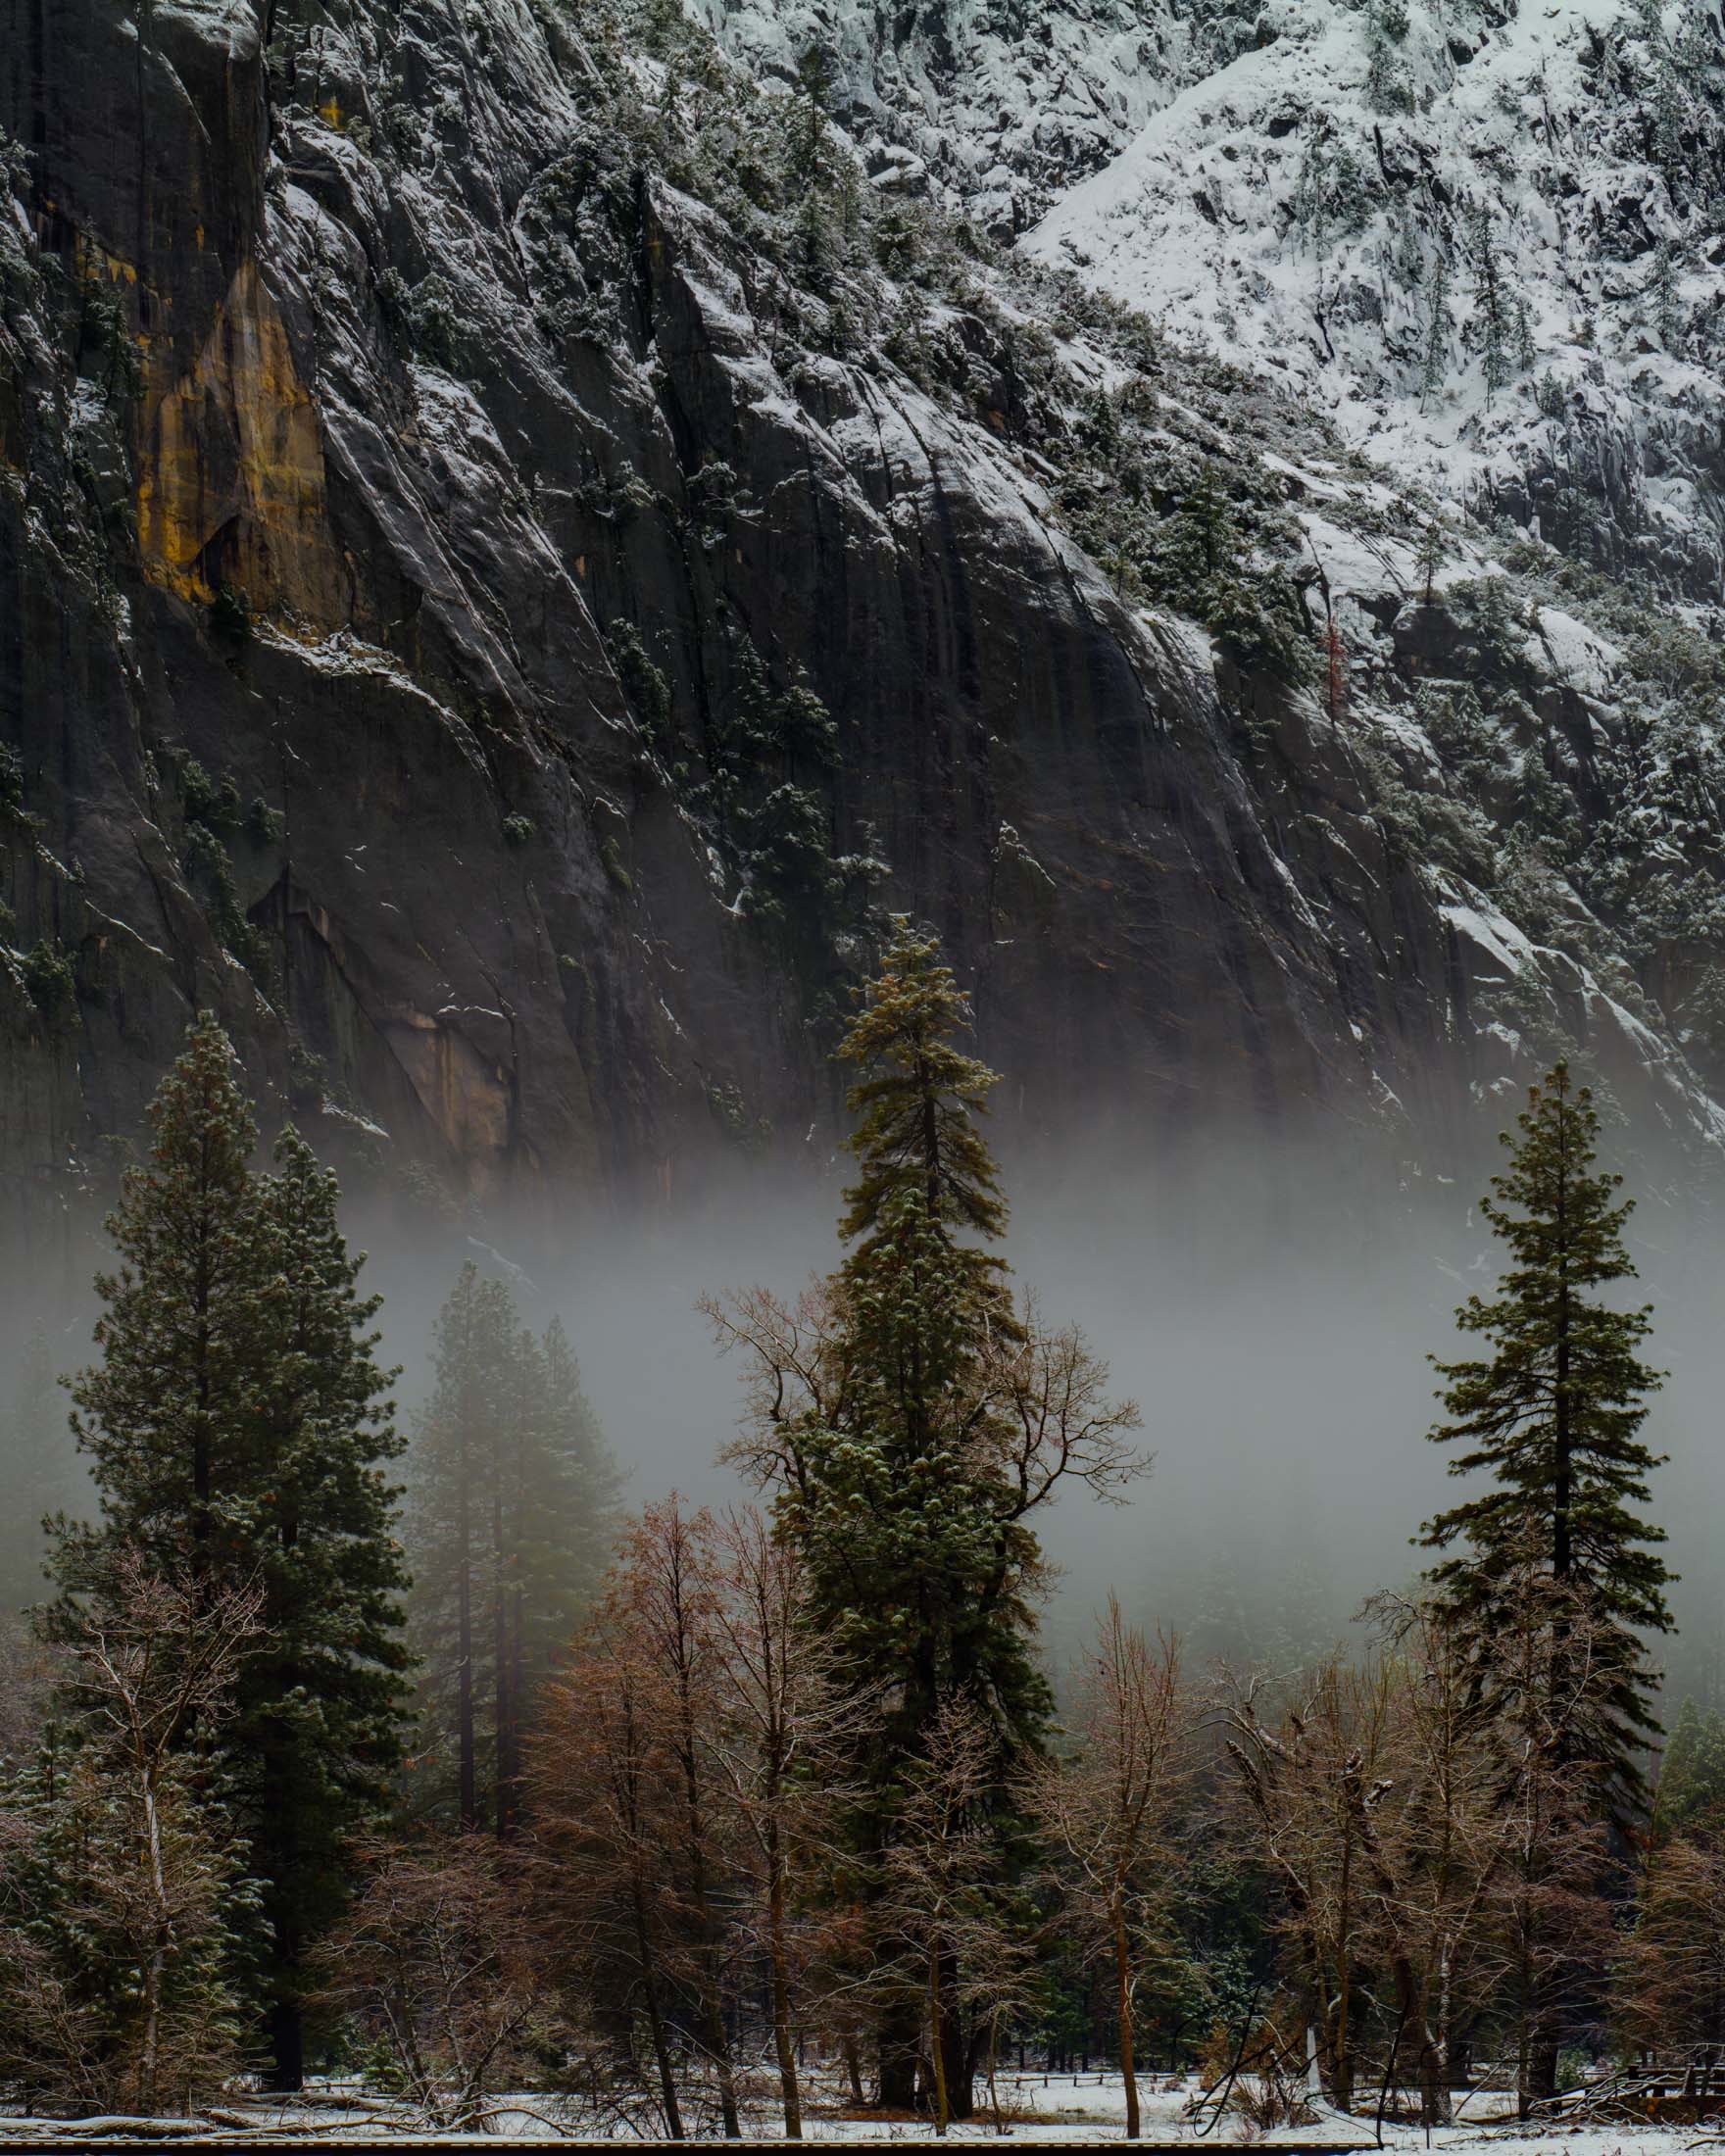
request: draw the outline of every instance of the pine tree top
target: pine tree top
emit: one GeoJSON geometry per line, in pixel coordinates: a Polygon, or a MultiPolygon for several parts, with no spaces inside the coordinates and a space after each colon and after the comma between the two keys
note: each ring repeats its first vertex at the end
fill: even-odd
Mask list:
{"type": "MultiPolygon", "coordinates": [[[[1561,1275],[1571,1287],[1591,1287],[1637,1275],[1622,1240],[1622,1230],[1634,1208],[1634,1200],[1611,1201],[1624,1181],[1620,1174],[1594,1172],[1600,1124],[1590,1087],[1573,1085],[1567,1061],[1558,1060],[1542,1083],[1529,1088],[1529,1104],[1517,1117],[1518,1136],[1501,1132],[1499,1141],[1512,1155],[1506,1171],[1490,1179],[1491,1196],[1482,1200],[1481,1212],[1513,1251],[1518,1269],[1530,1275],[1561,1275]]],[[[1505,1275],[1505,1289],[1518,1277],[1505,1275]]]]}
{"type": "Polygon", "coordinates": [[[847,1241],[881,1231],[894,1199],[913,1187],[930,1221],[943,1230],[961,1229],[995,1238],[1004,1231],[1007,1214],[992,1157],[976,1124],[997,1074],[954,1046],[954,1037],[971,1027],[970,1004],[940,956],[938,938],[900,917],[862,1009],[841,1043],[837,1054],[865,1073],[848,1090],[848,1106],[861,1119],[846,1143],[862,1164],[859,1181],[847,1190],[839,1233],[847,1241]]]}

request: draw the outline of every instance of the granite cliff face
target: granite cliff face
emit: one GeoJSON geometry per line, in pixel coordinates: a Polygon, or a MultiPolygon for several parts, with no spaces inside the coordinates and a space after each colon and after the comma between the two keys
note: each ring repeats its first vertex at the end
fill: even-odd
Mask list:
{"type": "MultiPolygon", "coordinates": [[[[50,1217],[129,1134],[192,1006],[220,1009],[269,1099],[393,1174],[541,1211],[603,1194],[672,1194],[732,1148],[802,1144],[836,1105],[822,1052],[881,908],[927,915],[976,987],[984,1052],[1010,1074],[1006,1112],[1057,1127],[1093,1084],[1153,1126],[1323,1105],[1432,1124],[1516,1056],[1472,1006],[1522,960],[1386,812],[1381,744],[1363,760],[1333,681],[1145,598],[1073,505],[1072,430],[1127,381],[1112,318],[1041,329],[1005,272],[934,239],[944,284],[903,270],[892,214],[815,120],[801,154],[835,220],[819,232],[750,160],[797,165],[798,108],[726,80],[718,55],[594,10],[458,0],[0,0],[0,113],[10,187],[0,224],[0,1173],[31,1217],[50,1217]],[[701,173],[740,172],[739,209],[701,173]]],[[[1676,1036],[1570,956],[1548,950],[1520,987],[1703,1139],[1713,1112],[1676,1036]]],[[[1151,361],[1182,455],[1280,457],[1289,500],[1314,481],[1284,411],[1234,377],[1197,387],[1151,361]]],[[[1369,623],[1387,676],[1444,669],[1461,632],[1418,582],[1401,518],[1369,623]]],[[[1530,659],[1572,765],[1588,782],[1594,708],[1530,659]]],[[[1306,646],[1326,633],[1325,565],[1289,557],[1276,573],[1306,646]]],[[[1445,768],[1403,742],[1401,788],[1442,793],[1445,768]]]]}

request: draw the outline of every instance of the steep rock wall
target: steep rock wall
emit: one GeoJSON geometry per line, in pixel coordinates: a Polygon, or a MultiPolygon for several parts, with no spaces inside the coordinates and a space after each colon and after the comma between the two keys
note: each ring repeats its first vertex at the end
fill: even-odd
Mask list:
{"type": "Polygon", "coordinates": [[[18,752],[5,844],[0,1168],[41,1216],[102,1174],[198,1004],[220,1008],[270,1100],[394,1172],[535,1208],[554,1234],[567,1204],[678,1189],[731,1148],[829,1131],[837,1100],[823,1056],[863,916],[834,916],[813,956],[793,901],[770,929],[719,840],[723,788],[753,784],[738,712],[805,684],[831,714],[833,753],[785,774],[818,809],[817,855],[885,864],[876,903],[927,915],[977,991],[983,1052],[1009,1072],[1008,1114],[1049,1129],[1105,1095],[1155,1137],[1214,1115],[1285,1116],[1317,1105],[1441,1122],[1469,1068],[1468,956],[1414,863],[1387,849],[1348,749],[1312,699],[1236,675],[1197,632],[1123,606],[981,412],[943,405],[870,352],[843,361],[785,344],[781,272],[593,124],[594,63],[569,20],[503,0],[481,19],[446,0],[276,9],[268,49],[249,4],[0,0],[0,125],[27,149],[3,235],[7,303],[0,338],[0,736],[18,752]],[[1268,739],[1299,792],[1248,768],[1268,739]]]}

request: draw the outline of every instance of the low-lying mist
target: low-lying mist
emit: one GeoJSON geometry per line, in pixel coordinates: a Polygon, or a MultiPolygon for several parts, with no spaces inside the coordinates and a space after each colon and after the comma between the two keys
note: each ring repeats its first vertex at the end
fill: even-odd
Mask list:
{"type": "MultiPolygon", "coordinates": [[[[1446,1498],[1445,1455],[1424,1437],[1435,1416],[1430,1356],[1467,1352],[1453,1312],[1468,1292],[1490,1292],[1501,1254],[1475,1201],[1495,1160],[1485,1145],[1471,1174],[1422,1175],[1350,1134],[1243,1135],[1187,1149],[1180,1160],[1133,1158],[1117,1130],[1101,1140],[1000,1144],[1011,1221],[1005,1254],[1052,1321],[1080,1323],[1111,1366],[1115,1391],[1139,1400],[1154,1469],[1119,1506],[1070,1494],[1039,1522],[1057,1575],[1044,1629],[1051,1659],[1067,1660],[1110,1588],[1138,1621],[1180,1630],[1199,1658],[1219,1652],[1294,1665],[1342,1636],[1373,1589],[1410,1583],[1427,1559],[1409,1541],[1446,1498]]],[[[845,1156],[741,1168],[697,1205],[629,1220],[570,1210],[562,1251],[497,1218],[430,1226],[370,1200],[350,1205],[350,1234],[370,1252],[367,1284],[386,1298],[381,1321],[407,1425],[428,1384],[431,1324],[462,1263],[469,1257],[510,1277],[525,1323],[563,1316],[634,1505],[677,1489],[694,1501],[725,1502],[746,1494],[720,1454],[736,1424],[742,1373],[718,1354],[696,1305],[702,1294],[762,1284],[788,1296],[840,1255],[834,1226],[848,1162],[845,1156]]],[[[1651,1359],[1670,1374],[1650,1417],[1649,1440],[1671,1458],[1657,1473],[1651,1515],[1669,1529],[1680,1637],[1659,1644],[1673,1690],[1725,1704],[1725,1606],[1712,1576],[1710,1544],[1725,1489],[1713,1405],[1725,1388],[1720,1225],[1666,1179],[1650,1195],[1645,1163],[1631,1242],[1655,1317],[1651,1359]]],[[[37,1324],[62,1371],[89,1359],[93,1299],[59,1295],[39,1308],[23,1281],[6,1323],[8,1369],[21,1373],[37,1324]]],[[[8,1480],[32,1504],[55,1486],[39,1469],[40,1422],[27,1417],[6,1434],[8,1480]]]]}

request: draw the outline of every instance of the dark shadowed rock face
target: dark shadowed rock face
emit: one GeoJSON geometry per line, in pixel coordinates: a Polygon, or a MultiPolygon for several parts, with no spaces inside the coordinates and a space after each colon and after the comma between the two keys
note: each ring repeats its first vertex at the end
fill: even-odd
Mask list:
{"type": "Polygon", "coordinates": [[[1391,1086],[1415,1118],[1449,1097],[1439,1053],[1465,1019],[1468,962],[1413,866],[1390,855],[1316,703],[1218,675],[1204,638],[1126,612],[981,416],[945,408],[889,366],[785,354],[773,271],[707,210],[617,153],[592,120],[590,57],[519,0],[273,10],[271,53],[245,0],[0,0],[0,123],[28,152],[0,238],[0,735],[18,750],[3,882],[17,962],[0,971],[0,1167],[49,1203],[129,1132],[193,1005],[219,1008],[273,1104],[472,1193],[557,1209],[570,1195],[676,1190],[723,1149],[830,1119],[836,1100],[821,1054],[856,945],[865,874],[816,905],[788,832],[811,803],[820,859],[884,862],[876,903],[928,916],[976,989],[984,1054],[1010,1075],[1005,1104],[1036,1128],[1061,1124],[1103,1086],[1155,1129],[1217,1113],[1375,1104],[1391,1086]],[[816,755],[737,716],[804,682],[827,708],[833,740],[816,755]],[[771,839],[788,897],[763,915],[729,830],[771,839]],[[1298,798],[1252,775],[1266,738],[1301,776],[1298,798]]]}

